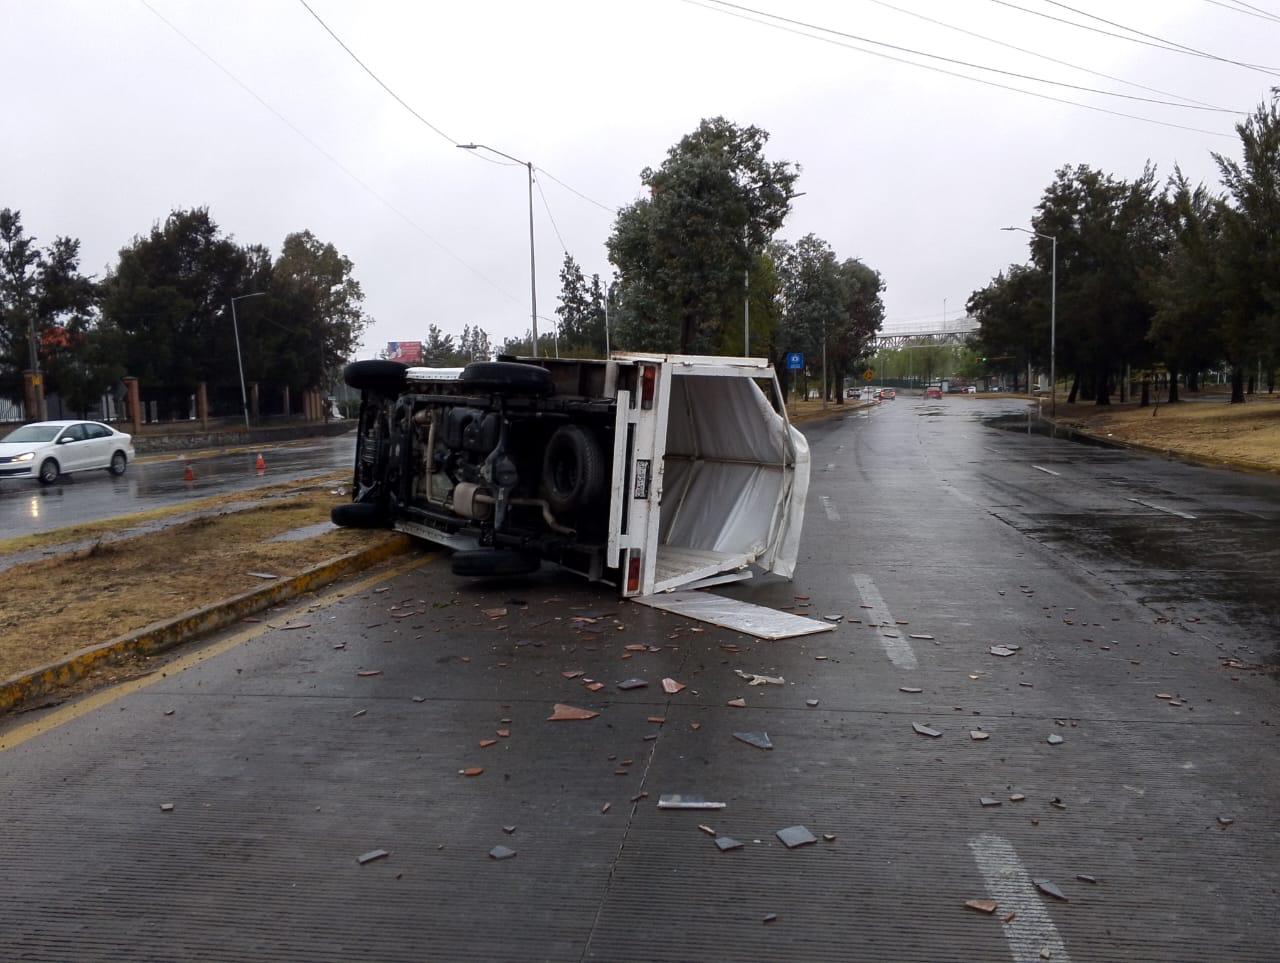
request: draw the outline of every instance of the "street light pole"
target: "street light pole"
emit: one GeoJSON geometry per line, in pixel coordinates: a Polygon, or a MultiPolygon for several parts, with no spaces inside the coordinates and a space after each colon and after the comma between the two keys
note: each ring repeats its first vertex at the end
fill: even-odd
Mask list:
{"type": "Polygon", "coordinates": [[[236,301],[259,296],[263,296],[267,292],[256,292],[250,294],[232,297],[230,303],[233,320],[233,329],[235,340],[242,398],[242,407],[246,431],[250,428],[247,394],[239,336],[238,335],[238,324],[235,305],[236,301]]]}
{"type": "Polygon", "coordinates": [[[533,352],[535,359],[539,355],[536,301],[536,279],[533,190],[534,185],[533,176],[534,167],[531,161],[524,161],[489,146],[475,143],[455,145],[461,149],[474,150],[486,150],[526,167],[528,177],[529,233],[530,255],[531,309],[533,352]]]}
{"type": "Polygon", "coordinates": [[[1051,390],[1051,418],[1056,416],[1056,265],[1057,257],[1056,253],[1057,241],[1056,236],[1048,235],[1024,228],[1010,226],[1000,229],[1006,231],[1021,231],[1052,242],[1051,255],[1051,364],[1050,368],[1051,390]]]}

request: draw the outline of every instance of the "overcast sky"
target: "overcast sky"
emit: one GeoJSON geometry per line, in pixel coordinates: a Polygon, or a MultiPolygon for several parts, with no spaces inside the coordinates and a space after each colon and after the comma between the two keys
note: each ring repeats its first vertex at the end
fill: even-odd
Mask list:
{"type": "MultiPolygon", "coordinates": [[[[639,196],[639,174],[704,117],[719,115],[769,131],[768,156],[803,166],[784,238],[817,233],[842,257],[857,256],[884,274],[889,329],[936,321],[961,314],[967,296],[1007,263],[1026,259],[1026,236],[998,231],[1007,224],[1025,225],[1057,166],[1084,163],[1132,178],[1150,157],[1166,175],[1177,161],[1191,178],[1217,183],[1210,150],[1237,153],[1233,115],[1102,96],[932,61],[936,66],[1053,96],[1204,131],[1175,129],[1003,90],[753,23],[680,0],[500,0],[466,3],[310,0],[313,9],[372,71],[445,137],[413,117],[354,62],[297,0],[46,0],[0,0],[7,43],[0,74],[0,206],[21,209],[27,230],[46,243],[59,233],[81,238],[84,269],[101,277],[121,246],[175,208],[208,205],[216,221],[239,241],[278,247],[287,232],[308,228],[352,259],[373,319],[361,355],[370,357],[388,340],[419,340],[431,321],[451,332],[478,323],[498,341],[527,329],[530,307],[525,169],[485,163],[449,142],[481,142],[526,159],[610,209],[639,196]],[[208,54],[202,55],[160,18],[165,18],[208,54]]],[[[1069,84],[1247,111],[1269,96],[1280,76],[1087,32],[988,0],[891,0],[899,11],[869,0],[744,0],[745,5],[873,40],[1069,84]],[[1162,92],[1153,92],[1046,61],[905,14],[904,9],[1162,92]]],[[[1067,0],[1071,7],[1243,64],[1280,64],[1280,23],[1204,0],[1067,0]]],[[[614,216],[542,177],[548,210],[535,192],[538,314],[553,317],[564,247],[591,273],[609,271],[604,247],[614,216]]],[[[1010,0],[1018,6],[1122,33],[1044,0],[1010,0]]],[[[1280,0],[1252,0],[1254,7],[1280,16],[1280,0]]]]}

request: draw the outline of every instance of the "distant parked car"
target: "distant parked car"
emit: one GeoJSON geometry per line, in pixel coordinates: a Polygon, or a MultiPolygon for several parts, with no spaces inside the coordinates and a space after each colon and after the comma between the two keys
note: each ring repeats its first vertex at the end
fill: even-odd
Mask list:
{"type": "Polygon", "coordinates": [[[86,421],[48,421],[28,424],[15,430],[0,440],[0,477],[37,478],[43,484],[54,484],[60,475],[83,471],[104,469],[117,476],[125,474],[128,462],[135,456],[130,434],[120,432],[102,423],[86,421]]]}
{"type": "Polygon", "coordinates": [[[970,385],[965,388],[965,393],[972,394],[976,394],[977,390],[976,386],[970,385]]]}
{"type": "Polygon", "coordinates": [[[881,388],[879,392],[879,398],[882,400],[894,400],[896,397],[896,390],[891,387],[881,388]]]}
{"type": "Polygon", "coordinates": [[[943,397],[943,392],[940,385],[928,385],[925,390],[924,397],[927,399],[934,399],[941,400],[943,397]]]}

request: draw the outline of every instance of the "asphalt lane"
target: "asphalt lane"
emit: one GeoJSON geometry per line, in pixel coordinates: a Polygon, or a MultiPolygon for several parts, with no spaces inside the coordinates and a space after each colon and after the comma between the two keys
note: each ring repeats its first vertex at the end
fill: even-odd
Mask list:
{"type": "Polygon", "coordinates": [[[355,436],[346,435],[189,459],[140,460],[130,464],[124,476],[114,477],[104,470],[62,476],[55,485],[43,486],[32,480],[18,481],[10,479],[0,480],[0,537],[41,532],[75,524],[106,519],[220,494],[246,491],[284,481],[298,480],[350,468],[354,457],[355,436]],[[258,453],[264,456],[268,469],[260,473],[255,468],[258,453]],[[184,469],[189,465],[195,474],[194,481],[184,481],[184,469]]]}
{"type": "Polygon", "coordinates": [[[1275,960],[1278,871],[1275,678],[1258,667],[1275,657],[1274,608],[1252,593],[1276,588],[1264,559],[1248,588],[1230,586],[1274,535],[1280,492],[1276,482],[1079,445],[983,423],[1024,410],[1017,402],[903,399],[809,428],[815,467],[797,580],[757,579],[723,593],[842,619],[834,632],[770,644],[618,601],[606,590],[551,572],[509,584],[462,582],[433,562],[272,617],[203,662],[173,665],[96,703],[14,721],[0,731],[0,859],[0,958],[30,960],[1149,960],[1275,960]],[[658,811],[659,794],[696,793],[727,806],[711,813],[658,811]],[[557,701],[599,711],[590,721],[547,722],[557,701]],[[806,825],[817,841],[788,851],[773,834],[806,825]],[[721,853],[699,823],[744,843],[721,853]],[[768,732],[768,752],[734,738],[734,732],[768,732]],[[785,684],[749,685],[736,671],[784,677],[785,684]],[[1191,577],[1170,586],[1179,546],[1191,577]],[[965,900],[994,900],[993,914],[964,907],[965,900]],[[518,853],[499,862],[486,855],[497,845],[518,853]],[[390,854],[360,866],[356,857],[382,848],[390,854]],[[688,687],[666,696],[663,676],[688,687]]]}

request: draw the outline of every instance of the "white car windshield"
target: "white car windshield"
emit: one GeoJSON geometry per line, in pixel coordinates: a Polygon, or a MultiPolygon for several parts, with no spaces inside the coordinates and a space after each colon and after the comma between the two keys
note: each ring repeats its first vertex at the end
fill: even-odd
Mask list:
{"type": "Polygon", "coordinates": [[[0,443],[36,443],[51,442],[56,436],[63,426],[27,425],[17,429],[3,438],[0,443]]]}

